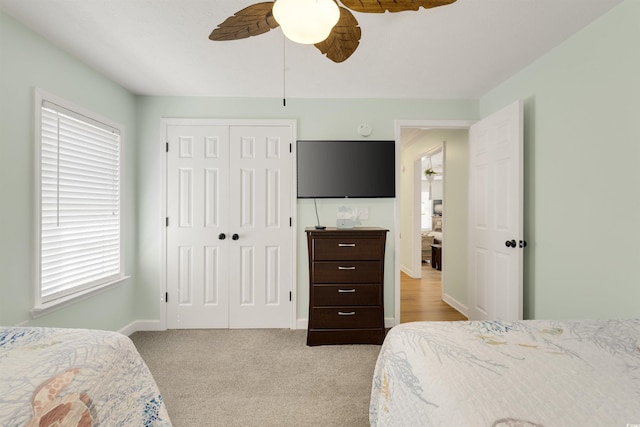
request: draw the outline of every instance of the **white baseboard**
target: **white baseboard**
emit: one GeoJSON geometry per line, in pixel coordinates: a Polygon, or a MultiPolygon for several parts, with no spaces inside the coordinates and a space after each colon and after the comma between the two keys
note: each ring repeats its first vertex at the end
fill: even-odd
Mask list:
{"type": "Polygon", "coordinates": [[[298,320],[297,318],[296,324],[294,327],[294,329],[307,329],[308,327],[308,319],[306,318],[299,318],[298,320]]]}
{"type": "MultiPolygon", "coordinates": [[[[128,336],[138,331],[162,331],[167,329],[161,326],[161,322],[158,320],[137,320],[122,328],[118,332],[128,336]]],[[[300,329],[304,330],[308,328],[308,318],[300,318],[297,319],[293,329],[300,329]]],[[[384,321],[386,329],[395,326],[395,318],[391,317],[385,317],[384,321]]]]}
{"type": "Polygon", "coordinates": [[[400,265],[400,271],[403,272],[411,278],[415,278],[420,276],[422,275],[416,276],[413,271],[413,270],[403,265],[400,265]]]}
{"type": "Polygon", "coordinates": [[[461,303],[454,298],[447,294],[443,294],[442,298],[444,302],[448,304],[462,314],[467,317],[468,317],[467,312],[468,314],[468,307],[465,305],[461,303]]]}
{"type": "Polygon", "coordinates": [[[158,320],[138,320],[131,323],[118,331],[123,334],[129,336],[135,332],[140,331],[159,331],[166,330],[166,328],[161,327],[161,322],[158,320]]]}

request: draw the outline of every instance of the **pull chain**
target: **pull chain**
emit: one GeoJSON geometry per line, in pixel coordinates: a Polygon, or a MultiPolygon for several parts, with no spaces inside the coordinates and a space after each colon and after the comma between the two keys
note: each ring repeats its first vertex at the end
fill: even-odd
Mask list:
{"type": "Polygon", "coordinates": [[[286,107],[286,39],[283,32],[283,86],[283,107],[286,107]]]}

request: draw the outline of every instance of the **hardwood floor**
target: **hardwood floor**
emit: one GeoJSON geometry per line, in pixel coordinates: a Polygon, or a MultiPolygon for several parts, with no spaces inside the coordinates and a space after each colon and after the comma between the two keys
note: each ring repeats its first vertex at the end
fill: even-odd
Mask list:
{"type": "Polygon", "coordinates": [[[467,320],[467,318],[456,310],[441,300],[441,271],[431,268],[430,264],[422,264],[422,279],[413,279],[404,273],[401,273],[401,323],[420,320],[437,321],[467,320]]]}

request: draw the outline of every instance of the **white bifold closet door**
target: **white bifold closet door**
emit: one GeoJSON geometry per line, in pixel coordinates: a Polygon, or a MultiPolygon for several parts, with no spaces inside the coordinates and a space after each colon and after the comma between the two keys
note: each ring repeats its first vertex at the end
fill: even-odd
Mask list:
{"type": "Polygon", "coordinates": [[[292,155],[289,149],[293,139],[291,126],[237,125],[188,125],[167,125],[167,238],[166,243],[167,327],[171,329],[192,328],[289,328],[291,323],[292,229],[292,155]]]}

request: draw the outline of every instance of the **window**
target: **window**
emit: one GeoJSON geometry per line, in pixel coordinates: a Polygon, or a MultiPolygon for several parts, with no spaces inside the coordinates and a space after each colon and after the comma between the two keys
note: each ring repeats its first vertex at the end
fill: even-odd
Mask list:
{"type": "Polygon", "coordinates": [[[121,178],[122,126],[107,124],[106,120],[47,95],[37,92],[36,101],[36,121],[39,125],[36,140],[38,202],[36,219],[38,224],[37,279],[36,308],[65,301],[123,278],[123,268],[121,244],[121,178]]]}

